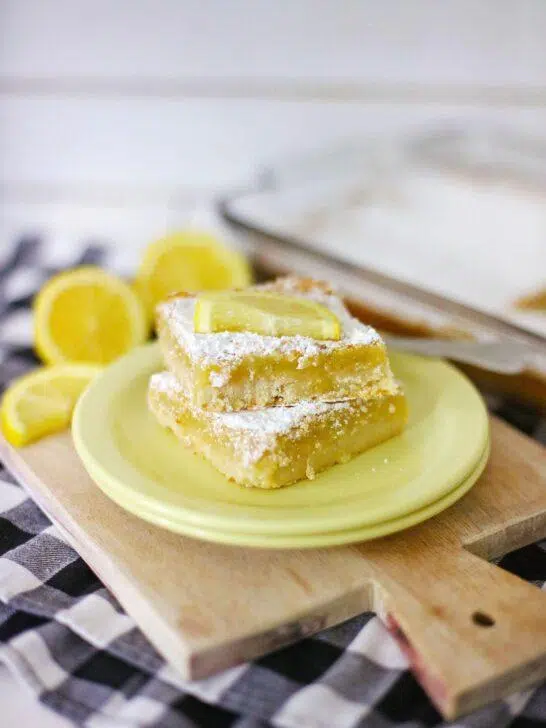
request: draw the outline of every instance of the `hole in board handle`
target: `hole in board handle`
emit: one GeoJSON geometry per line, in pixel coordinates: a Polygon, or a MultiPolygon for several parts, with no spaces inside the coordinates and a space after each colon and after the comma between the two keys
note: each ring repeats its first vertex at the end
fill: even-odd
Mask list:
{"type": "Polygon", "coordinates": [[[475,625],[482,627],[487,628],[491,627],[495,625],[495,620],[489,615],[481,611],[477,611],[472,614],[472,620],[475,625]]]}

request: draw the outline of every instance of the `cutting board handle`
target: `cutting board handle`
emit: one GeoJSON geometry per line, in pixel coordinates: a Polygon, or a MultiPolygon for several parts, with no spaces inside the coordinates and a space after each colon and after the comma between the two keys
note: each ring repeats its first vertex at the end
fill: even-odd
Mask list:
{"type": "Polygon", "coordinates": [[[378,571],[377,588],[379,603],[377,609],[409,658],[418,679],[442,713],[449,717],[465,713],[505,694],[508,685],[515,691],[546,677],[546,595],[534,586],[459,547],[432,547],[427,539],[408,539],[405,544],[400,538],[382,540],[382,548],[366,549],[366,559],[371,559],[378,571]]]}

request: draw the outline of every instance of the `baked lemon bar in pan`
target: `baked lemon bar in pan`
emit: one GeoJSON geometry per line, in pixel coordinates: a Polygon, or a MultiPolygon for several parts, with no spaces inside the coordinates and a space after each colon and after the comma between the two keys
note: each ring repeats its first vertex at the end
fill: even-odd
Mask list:
{"type": "Polygon", "coordinates": [[[196,329],[196,306],[200,304],[199,297],[186,294],[172,296],[157,307],[157,329],[165,364],[178,378],[186,398],[193,406],[216,411],[229,411],[268,407],[276,404],[289,405],[305,400],[333,401],[350,398],[368,398],[396,392],[384,342],[375,330],[352,317],[341,300],[325,282],[290,277],[277,280],[273,283],[246,289],[247,299],[253,292],[275,294],[278,306],[279,294],[289,299],[318,304],[336,321],[338,339],[320,339],[302,335],[264,335],[247,331],[218,331],[214,333],[199,333],[196,329]]]}
{"type": "Polygon", "coordinates": [[[278,488],[306,478],[312,479],[315,474],[337,463],[343,462],[401,432],[407,421],[407,407],[404,395],[399,388],[370,400],[358,399],[328,402],[306,400],[292,406],[281,406],[235,412],[212,412],[197,407],[188,399],[186,390],[171,372],[161,372],[151,376],[148,392],[149,407],[161,425],[172,430],[182,443],[194,452],[203,456],[228,478],[244,486],[263,488],[278,488]]]}

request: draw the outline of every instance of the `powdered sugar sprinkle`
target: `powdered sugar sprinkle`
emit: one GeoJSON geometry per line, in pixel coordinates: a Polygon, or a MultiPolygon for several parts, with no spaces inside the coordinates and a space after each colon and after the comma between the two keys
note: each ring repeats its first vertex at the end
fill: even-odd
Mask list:
{"type": "Polygon", "coordinates": [[[233,443],[237,446],[246,464],[256,462],[269,449],[273,447],[278,436],[296,431],[305,424],[308,419],[332,412],[341,412],[355,407],[353,399],[334,402],[302,401],[292,406],[280,406],[234,412],[210,412],[192,407],[185,398],[183,388],[173,374],[167,371],[153,374],[150,380],[150,389],[167,394],[175,409],[178,401],[193,412],[194,416],[208,421],[211,426],[219,431],[229,432],[233,443]]]}
{"type": "MultiPolygon", "coordinates": [[[[289,278],[286,283],[279,281],[276,289],[316,301],[330,309],[340,320],[342,331],[340,340],[319,341],[305,336],[265,336],[248,332],[222,332],[211,334],[200,334],[194,332],[193,318],[196,299],[188,297],[175,298],[160,304],[160,310],[170,326],[171,333],[195,365],[203,367],[218,367],[225,370],[233,368],[247,357],[266,357],[276,353],[298,359],[298,368],[303,368],[318,354],[332,351],[351,345],[372,345],[381,343],[380,335],[371,327],[365,325],[350,315],[340,298],[323,290],[320,286],[308,289],[303,293],[290,288],[289,278]]],[[[212,386],[222,386],[222,384],[211,381],[212,386]]]]}

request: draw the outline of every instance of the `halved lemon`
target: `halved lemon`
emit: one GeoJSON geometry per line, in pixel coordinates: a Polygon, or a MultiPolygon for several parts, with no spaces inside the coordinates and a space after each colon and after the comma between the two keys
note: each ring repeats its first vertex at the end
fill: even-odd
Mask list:
{"type": "Polygon", "coordinates": [[[148,332],[146,314],[139,296],[126,282],[97,267],[85,266],[56,275],[46,283],[35,300],[34,311],[35,346],[39,355],[46,363],[79,362],[105,364],[110,362],[145,340],[148,332]]]}
{"type": "Polygon", "coordinates": [[[334,313],[321,304],[309,299],[262,291],[235,291],[220,293],[202,294],[197,297],[194,315],[194,328],[197,333],[212,333],[224,331],[239,332],[248,332],[270,336],[304,336],[319,340],[339,340],[341,335],[341,325],[334,313]]]}
{"type": "Polygon", "coordinates": [[[101,371],[103,367],[80,364],[62,364],[49,367],[42,367],[14,381],[4,394],[0,410],[0,416],[3,432],[8,441],[15,446],[23,446],[46,435],[65,429],[69,425],[74,407],[80,395],[94,377],[101,371]]]}
{"type": "Polygon", "coordinates": [[[219,290],[249,286],[252,277],[248,261],[241,253],[227,247],[209,233],[193,231],[183,231],[171,234],[149,245],[144,254],[135,282],[135,287],[141,296],[150,317],[152,318],[155,305],[169,295],[181,291],[219,290]]]}

